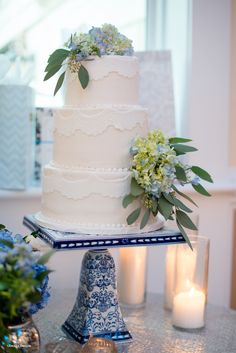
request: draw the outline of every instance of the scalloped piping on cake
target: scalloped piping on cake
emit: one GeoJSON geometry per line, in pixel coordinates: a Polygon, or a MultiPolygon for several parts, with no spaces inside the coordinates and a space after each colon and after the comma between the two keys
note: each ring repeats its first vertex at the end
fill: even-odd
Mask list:
{"type": "MultiPolygon", "coordinates": [[[[135,223],[129,226],[126,224],[104,224],[82,223],[78,223],[77,219],[70,218],[70,220],[63,219],[63,220],[55,218],[51,219],[52,218],[45,216],[41,211],[35,215],[35,217],[38,223],[49,228],[56,230],[68,232],[74,232],[87,234],[88,231],[91,234],[98,234],[109,235],[122,234],[141,233],[144,231],[140,230],[140,225],[135,223]]],[[[145,232],[153,231],[162,228],[164,223],[162,218],[158,218],[155,222],[148,224],[145,228],[145,232]]]]}
{"type": "Polygon", "coordinates": [[[44,169],[43,187],[44,193],[50,193],[57,192],[66,197],[72,199],[76,200],[85,198],[93,194],[101,195],[105,197],[118,198],[122,197],[129,193],[129,185],[131,176],[131,172],[121,173],[123,176],[115,177],[117,178],[110,179],[111,174],[109,172],[106,179],[105,173],[90,172],[88,173],[80,171],[76,173],[71,173],[55,170],[51,166],[44,169]],[[98,174],[103,174],[103,178],[101,175],[98,174]]]}
{"type": "MultiPolygon", "coordinates": [[[[115,63],[113,57],[113,56],[107,56],[104,58],[97,58],[91,61],[84,61],[83,65],[85,66],[89,73],[89,80],[99,80],[109,76],[110,73],[115,73],[119,75],[124,77],[131,78],[138,74],[138,66],[137,62],[138,62],[136,57],[122,57],[116,56],[115,63]],[[101,61],[103,61],[105,65],[101,65],[101,61]]],[[[71,81],[78,80],[78,74],[67,71],[66,75],[66,79],[70,82],[71,81]]]]}
{"type": "Polygon", "coordinates": [[[91,116],[83,114],[79,111],[73,111],[70,117],[68,117],[68,112],[63,115],[62,110],[57,110],[54,115],[55,119],[55,125],[54,131],[62,135],[69,136],[79,130],[88,135],[97,135],[103,133],[107,128],[111,126],[119,130],[119,131],[130,130],[134,128],[138,125],[141,127],[145,127],[147,123],[146,116],[146,111],[140,110],[141,111],[136,110],[133,112],[128,111],[120,113],[120,111],[112,110],[112,114],[110,110],[103,110],[98,114],[91,116]]]}
{"type": "Polygon", "coordinates": [[[68,173],[68,171],[81,172],[96,172],[101,173],[99,172],[112,173],[121,173],[128,172],[129,170],[129,168],[111,168],[97,167],[99,168],[91,167],[86,167],[78,165],[79,166],[71,166],[65,165],[61,163],[58,163],[54,161],[53,161],[49,164],[52,168],[56,168],[65,169],[68,173]]]}

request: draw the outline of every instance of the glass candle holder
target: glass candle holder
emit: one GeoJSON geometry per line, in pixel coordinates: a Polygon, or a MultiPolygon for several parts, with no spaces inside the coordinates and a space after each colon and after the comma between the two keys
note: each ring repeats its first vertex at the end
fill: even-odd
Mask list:
{"type": "Polygon", "coordinates": [[[175,286],[173,300],[172,322],[175,327],[187,330],[198,329],[204,327],[205,323],[205,307],[207,299],[208,283],[209,244],[209,239],[199,236],[189,236],[193,250],[186,244],[180,244],[176,246],[175,271],[175,286]]]}
{"type": "Polygon", "coordinates": [[[119,300],[120,304],[127,306],[140,306],[144,305],[145,301],[146,291],[146,279],[147,247],[135,247],[131,248],[120,248],[119,259],[118,284],[118,288],[119,300]]]}

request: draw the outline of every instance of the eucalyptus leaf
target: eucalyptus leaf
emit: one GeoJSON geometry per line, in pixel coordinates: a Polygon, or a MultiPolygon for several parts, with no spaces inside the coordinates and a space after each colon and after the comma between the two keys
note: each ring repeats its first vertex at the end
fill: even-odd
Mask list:
{"type": "Polygon", "coordinates": [[[146,209],[145,213],[144,214],[140,225],[140,229],[143,229],[146,225],[149,219],[150,215],[150,209],[146,209]]]}
{"type": "Polygon", "coordinates": [[[70,51],[65,49],[58,49],[56,50],[50,55],[48,59],[48,63],[56,62],[57,61],[61,61],[61,62],[65,60],[68,56],[70,53],[70,51]]]}
{"type": "Polygon", "coordinates": [[[186,174],[184,169],[180,166],[176,165],[175,168],[175,173],[178,180],[186,182],[187,180],[186,174]]]}
{"type": "Polygon", "coordinates": [[[178,137],[171,137],[173,138],[169,138],[169,142],[170,144],[185,143],[192,141],[191,139],[178,137]]]}
{"type": "Polygon", "coordinates": [[[191,169],[193,172],[194,173],[202,179],[207,181],[211,183],[213,183],[212,177],[210,175],[207,171],[197,166],[192,166],[191,169]]]}
{"type": "Polygon", "coordinates": [[[135,209],[127,218],[127,222],[129,226],[130,225],[134,223],[138,218],[140,214],[141,210],[141,208],[139,208],[135,209]]]}
{"type": "Polygon", "coordinates": [[[46,72],[52,71],[55,67],[60,66],[61,68],[62,64],[63,63],[59,63],[58,62],[54,63],[50,63],[46,66],[45,71],[46,72]]]}
{"type": "Polygon", "coordinates": [[[44,78],[44,82],[45,81],[49,79],[53,76],[61,69],[61,65],[57,65],[55,66],[51,69],[51,70],[47,72],[44,78]]]}
{"type": "Polygon", "coordinates": [[[194,152],[198,150],[194,147],[182,144],[172,144],[171,146],[173,147],[177,155],[180,155],[185,154],[189,152],[194,152]]]}
{"type": "Polygon", "coordinates": [[[190,213],[193,211],[185,205],[185,204],[175,197],[170,195],[171,194],[167,194],[165,193],[163,194],[166,199],[171,203],[178,208],[179,208],[185,211],[186,212],[190,213]]]}
{"type": "Polygon", "coordinates": [[[84,89],[86,88],[89,82],[89,75],[87,69],[81,64],[80,68],[78,72],[78,77],[82,87],[84,89]]]}
{"type": "Polygon", "coordinates": [[[63,72],[58,79],[54,92],[54,97],[58,91],[61,87],[63,83],[65,76],[65,72],[63,72]]]}
{"type": "Polygon", "coordinates": [[[178,227],[186,242],[189,246],[191,249],[192,250],[193,250],[192,245],[187,234],[184,229],[178,221],[178,219],[176,222],[178,227]]]}
{"type": "Polygon", "coordinates": [[[176,218],[181,225],[186,228],[193,230],[197,230],[197,228],[196,226],[192,221],[188,215],[184,212],[180,210],[176,210],[176,218]]]}
{"type": "Polygon", "coordinates": [[[192,184],[192,186],[196,191],[202,195],[210,197],[208,196],[211,196],[211,194],[209,194],[207,190],[200,184],[196,185],[192,184]]]}
{"type": "Polygon", "coordinates": [[[197,207],[199,206],[187,195],[179,191],[175,186],[176,185],[172,185],[172,189],[176,192],[181,196],[186,199],[197,207]]]}
{"type": "Polygon", "coordinates": [[[131,195],[133,194],[130,194],[126,195],[123,199],[122,204],[124,208],[125,208],[137,198],[138,197],[131,195]]]}
{"type": "Polygon", "coordinates": [[[144,189],[138,184],[135,178],[132,178],[131,181],[131,194],[134,196],[139,196],[144,193],[144,189]]]}
{"type": "Polygon", "coordinates": [[[154,216],[156,216],[158,211],[158,202],[156,198],[154,199],[152,199],[152,212],[154,216]]]}
{"type": "Polygon", "coordinates": [[[51,256],[53,255],[54,251],[55,250],[50,250],[52,251],[49,251],[41,256],[38,260],[37,263],[39,264],[43,264],[47,263],[51,256]]]}
{"type": "Polygon", "coordinates": [[[168,220],[171,215],[173,211],[173,205],[162,196],[161,196],[158,201],[158,208],[161,214],[163,215],[166,220],[168,220]]]}

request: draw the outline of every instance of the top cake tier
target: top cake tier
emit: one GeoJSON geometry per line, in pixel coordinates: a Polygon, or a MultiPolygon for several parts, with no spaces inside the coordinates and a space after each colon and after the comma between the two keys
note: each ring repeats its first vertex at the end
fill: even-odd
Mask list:
{"type": "Polygon", "coordinates": [[[93,60],[83,61],[83,64],[89,72],[89,82],[87,88],[83,89],[78,79],[78,73],[71,73],[68,69],[66,74],[65,95],[65,106],[75,107],[83,105],[114,104],[119,104],[134,105],[139,103],[139,75],[138,58],[131,56],[105,55],[100,58],[95,56],[93,60]]]}

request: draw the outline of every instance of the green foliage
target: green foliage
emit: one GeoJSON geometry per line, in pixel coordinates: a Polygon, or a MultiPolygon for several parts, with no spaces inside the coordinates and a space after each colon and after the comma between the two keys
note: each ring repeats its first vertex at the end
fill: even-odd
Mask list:
{"type": "Polygon", "coordinates": [[[177,156],[180,155],[181,155],[185,154],[189,152],[194,152],[198,150],[194,147],[182,144],[172,144],[171,146],[173,147],[175,151],[177,156]]]}
{"type": "Polygon", "coordinates": [[[212,195],[210,194],[209,194],[207,190],[200,184],[196,185],[192,184],[192,187],[199,193],[204,196],[208,196],[208,197],[212,195]]]}
{"type": "Polygon", "coordinates": [[[139,197],[141,207],[135,210],[128,216],[127,220],[128,224],[132,224],[139,218],[142,207],[144,211],[140,224],[141,230],[147,225],[150,215],[156,216],[158,212],[167,220],[175,220],[179,229],[187,243],[191,246],[185,228],[193,230],[197,230],[196,226],[192,221],[188,214],[192,213],[192,209],[187,206],[180,197],[197,206],[197,204],[187,195],[182,192],[176,187],[176,182],[183,186],[190,184],[199,193],[205,196],[211,196],[208,192],[199,182],[199,178],[212,183],[213,181],[209,173],[203,169],[197,166],[190,166],[184,163],[181,155],[191,152],[197,151],[197,149],[187,144],[191,139],[176,137],[167,139],[163,133],[159,130],[154,130],[147,135],[149,136],[142,138],[138,136],[131,147],[132,167],[133,176],[131,180],[130,190],[130,194],[125,196],[123,200],[123,207],[126,207],[139,197]]]}
{"type": "Polygon", "coordinates": [[[197,166],[192,166],[191,169],[193,172],[194,173],[202,179],[208,182],[213,183],[213,181],[209,173],[203,169],[197,166]]]}
{"type": "Polygon", "coordinates": [[[141,210],[140,206],[139,208],[135,209],[127,218],[127,222],[129,226],[130,225],[134,223],[139,217],[141,210]]]}
{"type": "Polygon", "coordinates": [[[122,204],[124,208],[128,207],[128,205],[134,201],[137,197],[138,196],[134,196],[131,194],[129,194],[125,196],[122,202],[122,204]]]}
{"type": "Polygon", "coordinates": [[[135,178],[132,178],[131,181],[131,194],[135,197],[142,195],[144,193],[144,189],[138,184],[135,178]]]}
{"type": "Polygon", "coordinates": [[[175,137],[171,137],[173,138],[169,138],[169,143],[172,144],[182,143],[191,142],[192,140],[187,138],[175,137]]]}
{"type": "Polygon", "coordinates": [[[190,218],[186,213],[181,210],[176,210],[176,218],[181,225],[186,228],[193,230],[197,230],[197,228],[194,224],[190,218]]]}
{"type": "Polygon", "coordinates": [[[84,89],[86,88],[89,82],[89,75],[87,70],[81,63],[81,65],[78,72],[78,77],[82,87],[84,89]]]}
{"type": "Polygon", "coordinates": [[[172,189],[181,196],[186,199],[197,207],[199,206],[187,195],[179,191],[175,185],[172,185],[172,189]]]}
{"type": "MultiPolygon", "coordinates": [[[[57,49],[50,55],[48,60],[48,64],[53,64],[57,63],[58,64],[62,64],[64,61],[68,56],[70,52],[69,50],[65,49],[57,49]]],[[[46,67],[45,71],[49,70],[46,67]]]]}
{"type": "Polygon", "coordinates": [[[186,182],[187,181],[186,172],[185,172],[184,168],[180,167],[182,166],[176,165],[175,168],[176,177],[178,180],[186,182]]]}
{"type": "MultiPolygon", "coordinates": [[[[71,51],[64,49],[57,49],[49,56],[48,63],[45,69],[46,74],[44,78],[44,82],[45,81],[49,79],[57,73],[62,67],[65,60],[69,55],[71,51]]],[[[65,75],[64,71],[60,76],[58,80],[54,91],[54,95],[56,95],[56,94],[61,87],[63,83],[65,75]]]]}
{"type": "Polygon", "coordinates": [[[163,193],[163,194],[166,199],[167,200],[174,206],[176,206],[176,208],[181,209],[186,212],[191,213],[192,211],[191,209],[187,207],[184,203],[171,194],[163,193]]]}
{"type": "Polygon", "coordinates": [[[58,91],[61,87],[63,83],[65,76],[65,72],[64,72],[59,76],[54,92],[54,97],[58,91]]]}
{"type": "Polygon", "coordinates": [[[144,214],[140,225],[140,229],[143,229],[146,225],[149,219],[151,213],[150,209],[146,209],[144,214]]]}
{"type": "Polygon", "coordinates": [[[186,242],[189,246],[191,249],[192,251],[193,249],[191,243],[186,232],[179,222],[180,221],[176,220],[176,223],[178,227],[186,242]]]}
{"type": "Polygon", "coordinates": [[[165,197],[161,196],[158,201],[158,209],[163,216],[167,221],[172,214],[173,210],[173,206],[165,197]]]}

